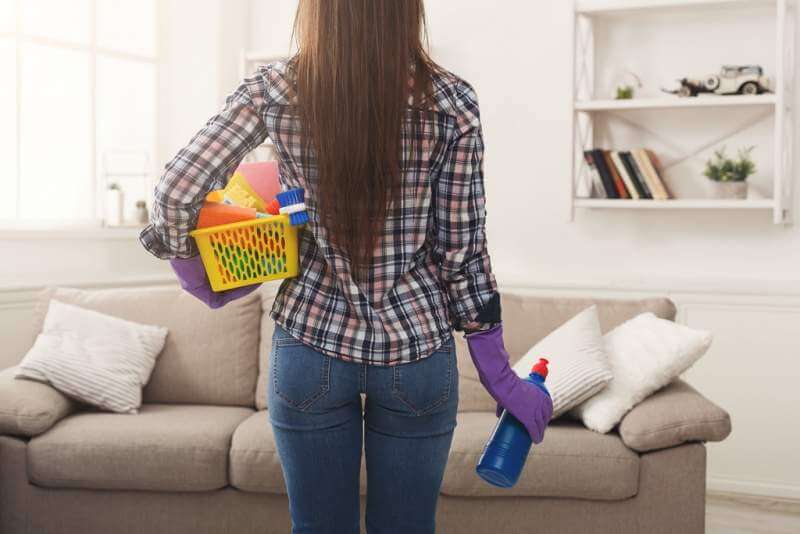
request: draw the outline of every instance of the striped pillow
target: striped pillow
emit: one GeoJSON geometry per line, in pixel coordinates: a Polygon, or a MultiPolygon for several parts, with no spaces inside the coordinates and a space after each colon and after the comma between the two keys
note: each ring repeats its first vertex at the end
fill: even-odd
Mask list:
{"type": "Polygon", "coordinates": [[[105,410],[122,413],[136,413],[141,404],[143,387],[149,380],[157,358],[165,344],[167,328],[140,324],[53,300],[49,307],[42,332],[37,337],[33,346],[20,363],[14,378],[26,378],[48,383],[66,395],[105,410]]]}
{"type": "Polygon", "coordinates": [[[575,407],[604,389],[613,376],[605,349],[596,305],[592,305],[572,318],[531,348],[513,368],[520,377],[527,377],[533,365],[541,358],[547,358],[550,362],[546,384],[553,401],[553,419],[575,407]]]}

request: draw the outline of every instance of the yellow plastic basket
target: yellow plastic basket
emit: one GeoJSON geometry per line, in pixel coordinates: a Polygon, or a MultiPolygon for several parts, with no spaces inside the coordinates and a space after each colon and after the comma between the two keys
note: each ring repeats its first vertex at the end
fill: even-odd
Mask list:
{"type": "Polygon", "coordinates": [[[290,224],[288,215],[277,215],[271,217],[211,227],[192,231],[190,235],[195,239],[212,289],[216,292],[258,283],[297,276],[298,272],[298,228],[290,224]]]}

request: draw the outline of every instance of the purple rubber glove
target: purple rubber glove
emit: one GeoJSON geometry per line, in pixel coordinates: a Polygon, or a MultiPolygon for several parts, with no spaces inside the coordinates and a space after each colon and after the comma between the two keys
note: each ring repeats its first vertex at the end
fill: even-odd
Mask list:
{"type": "Polygon", "coordinates": [[[188,259],[179,258],[171,259],[170,264],[177,276],[181,286],[184,290],[191,294],[213,309],[219,308],[234,300],[242,297],[256,290],[262,284],[256,284],[214,293],[211,287],[200,255],[188,259]]]}
{"type": "Polygon", "coordinates": [[[488,330],[467,334],[466,338],[472,359],[477,369],[481,383],[489,393],[497,402],[500,407],[504,408],[517,418],[527,429],[534,443],[540,443],[543,439],[545,430],[552,416],[553,407],[551,398],[535,385],[521,379],[509,366],[509,355],[503,344],[503,327],[501,323],[488,330]]]}

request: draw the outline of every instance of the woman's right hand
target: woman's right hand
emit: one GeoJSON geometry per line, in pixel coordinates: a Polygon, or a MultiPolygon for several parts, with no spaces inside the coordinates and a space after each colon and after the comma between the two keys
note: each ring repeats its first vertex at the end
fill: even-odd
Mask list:
{"type": "Polygon", "coordinates": [[[210,308],[215,309],[255,291],[262,284],[256,284],[218,292],[213,292],[200,255],[185,259],[175,258],[170,260],[170,265],[176,274],[182,288],[203,302],[210,308]]]}

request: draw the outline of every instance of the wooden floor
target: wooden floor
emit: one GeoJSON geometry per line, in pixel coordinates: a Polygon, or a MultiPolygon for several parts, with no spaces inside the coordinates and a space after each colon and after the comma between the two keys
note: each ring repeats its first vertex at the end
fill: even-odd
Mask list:
{"type": "Polygon", "coordinates": [[[793,502],[762,498],[754,499],[749,497],[745,499],[734,496],[717,494],[708,496],[706,510],[706,534],[800,534],[800,502],[793,502]]]}

